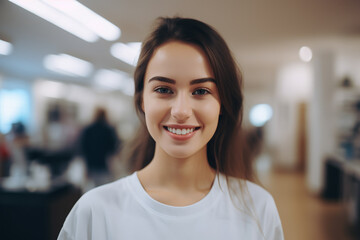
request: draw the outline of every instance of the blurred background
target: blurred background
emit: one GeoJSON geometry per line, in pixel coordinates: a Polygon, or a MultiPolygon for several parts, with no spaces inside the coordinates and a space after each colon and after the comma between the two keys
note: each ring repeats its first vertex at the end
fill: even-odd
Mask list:
{"type": "Polygon", "coordinates": [[[82,194],[91,188],[129,174],[127,165],[121,157],[124,145],[134,134],[139,124],[132,103],[134,89],[132,77],[141,42],[150,30],[156,18],[160,16],[178,16],[196,18],[215,27],[228,43],[243,73],[245,102],[244,117],[244,141],[238,144],[246,147],[247,157],[252,160],[260,182],[275,198],[283,224],[285,239],[360,239],[360,1],[354,0],[275,0],[271,1],[159,0],[138,1],[134,0],[81,0],[0,0],[0,239],[55,239],[69,210],[82,194]]]}

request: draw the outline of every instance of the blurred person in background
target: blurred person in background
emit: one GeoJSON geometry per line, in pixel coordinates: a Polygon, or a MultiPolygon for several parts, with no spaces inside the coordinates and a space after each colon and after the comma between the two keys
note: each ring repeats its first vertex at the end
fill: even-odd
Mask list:
{"type": "Polygon", "coordinates": [[[87,174],[89,182],[88,188],[90,188],[104,184],[110,182],[112,179],[111,173],[109,170],[109,161],[111,157],[116,151],[120,143],[118,136],[114,127],[110,125],[107,118],[107,114],[106,110],[102,108],[98,108],[95,112],[94,120],[91,124],[84,128],[80,136],[80,151],[82,156],[84,157],[87,169],[87,174]]]}
{"type": "Polygon", "coordinates": [[[45,122],[42,127],[43,143],[41,147],[34,147],[29,149],[28,156],[32,160],[38,160],[50,167],[53,177],[62,175],[77,152],[77,142],[79,137],[80,129],[79,125],[76,119],[76,111],[70,109],[71,105],[65,102],[60,102],[56,101],[49,104],[46,111],[45,122]]]}
{"type": "Polygon", "coordinates": [[[47,114],[46,122],[43,130],[44,138],[44,145],[46,150],[54,152],[64,151],[75,152],[75,144],[78,137],[79,131],[78,125],[75,120],[73,116],[66,111],[65,107],[61,107],[57,102],[49,107],[47,114]]]}
{"type": "Polygon", "coordinates": [[[11,131],[7,134],[6,138],[7,144],[9,148],[10,158],[10,175],[15,175],[21,177],[25,177],[27,174],[27,170],[28,164],[26,156],[26,149],[29,145],[29,138],[25,126],[22,122],[17,122],[12,124],[11,131]]]}
{"type": "Polygon", "coordinates": [[[235,140],[241,125],[243,107],[242,84],[241,74],[225,41],[212,27],[195,19],[179,18],[160,18],[157,26],[143,44],[134,77],[135,83],[135,106],[142,123],[139,133],[129,145],[130,157],[134,163],[134,174],[87,192],[76,204],[68,216],[57,239],[157,239],[248,239],[283,240],[283,236],[281,222],[272,196],[262,188],[251,181],[253,176],[251,166],[238,150],[243,147],[235,140]]]}
{"type": "Polygon", "coordinates": [[[0,178],[9,176],[10,160],[10,153],[7,145],[5,140],[5,136],[4,135],[0,133],[0,178]]]}

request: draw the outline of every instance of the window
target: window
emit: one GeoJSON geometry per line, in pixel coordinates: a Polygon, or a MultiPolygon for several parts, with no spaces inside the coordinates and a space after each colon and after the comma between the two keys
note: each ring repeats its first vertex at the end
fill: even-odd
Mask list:
{"type": "Polygon", "coordinates": [[[8,133],[11,129],[12,124],[17,122],[21,122],[25,125],[28,125],[30,117],[30,98],[29,94],[26,90],[22,89],[10,89],[12,90],[5,89],[1,89],[0,92],[0,132],[4,134],[8,133]]]}

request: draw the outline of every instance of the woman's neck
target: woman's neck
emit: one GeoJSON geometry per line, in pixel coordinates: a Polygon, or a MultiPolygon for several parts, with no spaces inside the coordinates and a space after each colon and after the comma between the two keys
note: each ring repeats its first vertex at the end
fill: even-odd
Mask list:
{"type": "Polygon", "coordinates": [[[171,204],[173,197],[171,197],[169,201],[169,196],[188,197],[188,199],[172,205],[186,205],[185,202],[189,203],[198,201],[209,192],[213,183],[215,176],[215,172],[209,165],[207,160],[206,149],[188,158],[180,159],[171,157],[163,151],[156,149],[152,162],[146,167],[138,172],[139,179],[145,189],[152,197],[165,203],[171,204]],[[168,199],[163,201],[162,199],[168,199]]]}

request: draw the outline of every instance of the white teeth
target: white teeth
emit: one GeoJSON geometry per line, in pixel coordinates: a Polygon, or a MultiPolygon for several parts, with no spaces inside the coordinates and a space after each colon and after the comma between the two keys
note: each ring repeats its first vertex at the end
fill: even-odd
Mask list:
{"type": "Polygon", "coordinates": [[[196,128],[184,129],[179,129],[167,127],[167,130],[172,133],[179,135],[185,135],[190,133],[194,131],[195,129],[196,128]]]}

